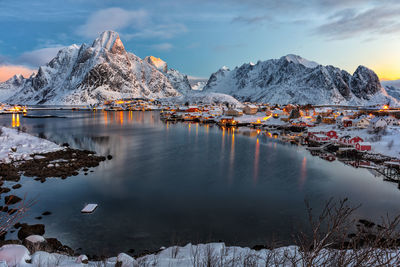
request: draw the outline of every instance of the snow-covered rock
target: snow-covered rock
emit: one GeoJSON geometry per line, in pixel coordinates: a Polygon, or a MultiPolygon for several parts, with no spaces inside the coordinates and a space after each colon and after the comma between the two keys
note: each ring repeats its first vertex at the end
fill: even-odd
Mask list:
{"type": "Polygon", "coordinates": [[[183,74],[176,70],[168,67],[167,63],[161,59],[153,56],[147,56],[144,60],[153,66],[164,74],[167,78],[175,90],[176,90],[182,94],[186,94],[190,92],[192,89],[189,81],[187,75],[183,74]]]}
{"type": "Polygon", "coordinates": [[[124,253],[120,253],[117,257],[117,262],[121,263],[120,267],[131,267],[138,266],[138,264],[135,259],[128,255],[124,253]]]}
{"type": "Polygon", "coordinates": [[[133,54],[126,51],[118,33],[111,31],[105,31],[90,45],[84,44],[80,46],[74,45],[61,49],[55,58],[46,65],[39,68],[36,74],[25,81],[22,85],[12,87],[17,93],[5,99],[0,98],[0,100],[21,104],[90,104],[103,102],[104,100],[126,98],[142,97],[147,98],[159,98],[176,96],[181,95],[173,87],[166,76],[147,62],[133,54]]]}
{"type": "Polygon", "coordinates": [[[39,243],[44,242],[46,241],[44,237],[39,235],[31,235],[25,238],[25,239],[30,242],[33,243],[39,243]]]}
{"type": "Polygon", "coordinates": [[[265,102],[283,104],[291,103],[308,104],[373,104],[385,102],[394,105],[398,105],[398,102],[387,94],[385,90],[381,85],[378,77],[373,71],[363,66],[359,66],[353,75],[345,71],[333,66],[324,66],[319,64],[294,55],[288,55],[277,59],[273,59],[265,61],[260,61],[255,64],[245,64],[232,70],[226,67],[224,67],[212,74],[203,90],[209,92],[217,92],[231,95],[242,101],[265,102]]]}
{"type": "Polygon", "coordinates": [[[22,265],[26,264],[26,261],[31,259],[27,248],[21,245],[11,244],[7,245],[3,245],[0,249],[0,261],[4,261],[6,262],[8,266],[13,266],[22,265]]]}
{"type": "Polygon", "coordinates": [[[62,147],[54,143],[44,139],[36,137],[26,133],[20,132],[16,130],[0,126],[0,162],[8,163],[17,160],[24,160],[33,159],[29,156],[32,154],[39,153],[43,153],[55,151],[63,149],[62,147]]]}

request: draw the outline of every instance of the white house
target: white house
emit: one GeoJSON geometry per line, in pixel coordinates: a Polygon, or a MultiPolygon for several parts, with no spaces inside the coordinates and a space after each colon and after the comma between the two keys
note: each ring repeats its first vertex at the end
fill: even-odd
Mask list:
{"type": "Polygon", "coordinates": [[[370,120],[370,126],[368,127],[375,129],[379,128],[383,128],[387,126],[388,125],[386,121],[383,117],[375,117],[370,120]]]}
{"type": "Polygon", "coordinates": [[[353,126],[354,126],[361,129],[365,129],[369,127],[370,125],[370,119],[369,119],[366,117],[363,117],[353,120],[353,126]]]}
{"type": "Polygon", "coordinates": [[[399,120],[396,118],[392,116],[386,116],[382,118],[386,121],[386,122],[388,126],[392,126],[399,125],[399,120]]]}
{"type": "Polygon", "coordinates": [[[253,115],[257,113],[258,111],[258,106],[250,104],[246,105],[243,109],[243,112],[244,114],[253,115]]]}

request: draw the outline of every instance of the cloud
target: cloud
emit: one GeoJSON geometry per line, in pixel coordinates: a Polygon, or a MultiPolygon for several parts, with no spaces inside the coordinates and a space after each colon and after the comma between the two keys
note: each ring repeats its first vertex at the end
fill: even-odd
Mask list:
{"type": "Polygon", "coordinates": [[[173,47],[173,45],[169,43],[162,43],[160,44],[156,44],[151,46],[152,49],[159,51],[170,51],[173,47]]]}
{"type": "Polygon", "coordinates": [[[59,45],[55,45],[57,46],[43,48],[30,51],[22,53],[17,59],[16,62],[20,64],[31,66],[35,66],[35,67],[47,64],[50,61],[56,56],[59,50],[65,47],[66,46],[59,45]]]}
{"type": "Polygon", "coordinates": [[[30,76],[31,74],[35,72],[35,70],[24,66],[12,65],[0,65],[0,82],[3,82],[9,79],[15,75],[17,74],[21,74],[22,75],[26,78],[30,76]]]}
{"type": "Polygon", "coordinates": [[[99,36],[99,34],[106,30],[110,30],[119,31],[128,27],[139,28],[143,27],[149,19],[146,11],[142,10],[125,10],[121,8],[113,7],[115,8],[111,8],[103,9],[93,13],[88,19],[85,24],[82,25],[78,28],[76,33],[81,36],[91,38],[95,38],[99,36]]]}
{"type": "Polygon", "coordinates": [[[180,23],[172,23],[163,21],[156,23],[154,18],[146,10],[127,10],[120,8],[114,7],[112,8],[103,9],[95,12],[87,19],[86,23],[82,25],[77,29],[76,33],[81,36],[88,38],[95,38],[102,32],[106,30],[112,30],[120,32],[124,39],[141,38],[153,38],[168,39],[187,31],[186,26],[180,23]]]}
{"type": "Polygon", "coordinates": [[[232,19],[232,22],[236,23],[253,24],[258,24],[262,23],[266,21],[272,21],[273,19],[271,16],[267,15],[264,15],[260,16],[248,16],[250,17],[242,16],[238,16],[232,19]]]}
{"type": "Polygon", "coordinates": [[[372,8],[363,11],[359,11],[354,9],[346,9],[338,12],[329,18],[327,22],[317,27],[314,31],[314,33],[328,37],[330,39],[346,39],[363,35],[369,36],[369,39],[373,38],[377,35],[387,35],[400,32],[400,7],[393,7],[380,6],[372,8]]]}

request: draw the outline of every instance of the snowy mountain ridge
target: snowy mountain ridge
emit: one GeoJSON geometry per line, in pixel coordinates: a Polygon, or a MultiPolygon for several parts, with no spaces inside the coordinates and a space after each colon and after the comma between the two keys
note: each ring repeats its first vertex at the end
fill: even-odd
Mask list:
{"type": "Polygon", "coordinates": [[[20,85],[16,85],[9,87],[17,93],[6,98],[0,98],[0,101],[25,104],[85,104],[100,103],[106,100],[133,97],[159,98],[179,96],[179,92],[175,90],[166,76],[150,64],[133,54],[126,51],[118,33],[111,31],[105,31],[95,40],[91,46],[84,44],[80,46],[74,45],[61,49],[55,58],[50,61],[47,65],[39,67],[37,74],[27,79],[20,85]]]}
{"type": "Polygon", "coordinates": [[[324,66],[312,61],[307,60],[295,55],[288,55],[277,59],[272,59],[264,61],[259,61],[255,64],[244,64],[231,70],[225,67],[212,74],[203,90],[206,92],[217,92],[231,95],[242,101],[261,102],[284,104],[290,103],[309,104],[346,104],[357,105],[390,103],[394,105],[399,105],[398,101],[389,95],[381,85],[378,77],[372,70],[360,65],[352,75],[345,71],[333,66],[324,66]]]}
{"type": "Polygon", "coordinates": [[[153,56],[148,56],[143,60],[145,61],[152,65],[166,76],[172,85],[174,89],[175,89],[182,94],[186,94],[191,92],[192,88],[188,79],[187,75],[181,73],[177,70],[168,67],[167,63],[161,59],[153,56]]]}
{"type": "Polygon", "coordinates": [[[381,81],[382,87],[383,85],[385,89],[388,94],[393,97],[399,100],[400,100],[400,80],[392,80],[388,81],[381,81]]]}

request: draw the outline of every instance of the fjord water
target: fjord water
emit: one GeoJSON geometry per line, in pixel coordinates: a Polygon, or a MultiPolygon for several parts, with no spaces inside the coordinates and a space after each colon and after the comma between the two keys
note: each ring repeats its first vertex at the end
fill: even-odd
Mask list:
{"type": "MultiPolygon", "coordinates": [[[[45,223],[47,237],[56,237],[62,242],[83,253],[102,255],[113,255],[133,249],[138,252],[176,244],[196,243],[222,240],[231,245],[252,246],[278,240],[290,245],[294,233],[305,227],[306,219],[304,200],[308,200],[316,213],[321,209],[325,201],[332,197],[339,199],[347,197],[353,205],[363,205],[355,212],[355,217],[376,220],[388,213],[392,215],[400,213],[400,192],[395,184],[384,182],[381,176],[375,177],[367,169],[355,169],[337,161],[329,162],[310,155],[304,148],[280,143],[264,136],[255,137],[255,132],[240,135],[241,131],[223,130],[216,126],[184,123],[167,124],[160,121],[158,112],[134,112],[34,111],[29,115],[59,115],[67,118],[20,118],[20,128],[25,127],[28,133],[48,138],[57,143],[69,143],[72,147],[93,150],[102,155],[111,154],[113,158],[102,163],[86,175],[82,172],[77,176],[70,177],[64,180],[51,178],[42,183],[26,177],[22,178],[22,188],[15,191],[16,195],[38,199],[23,221],[30,223],[45,223]],[[80,211],[86,203],[96,203],[100,205],[93,214],[81,215],[80,211]],[[42,220],[34,219],[45,211],[51,211],[53,215],[43,216],[42,220]]],[[[11,115],[2,115],[0,119],[0,125],[12,126],[11,115]]]]}

